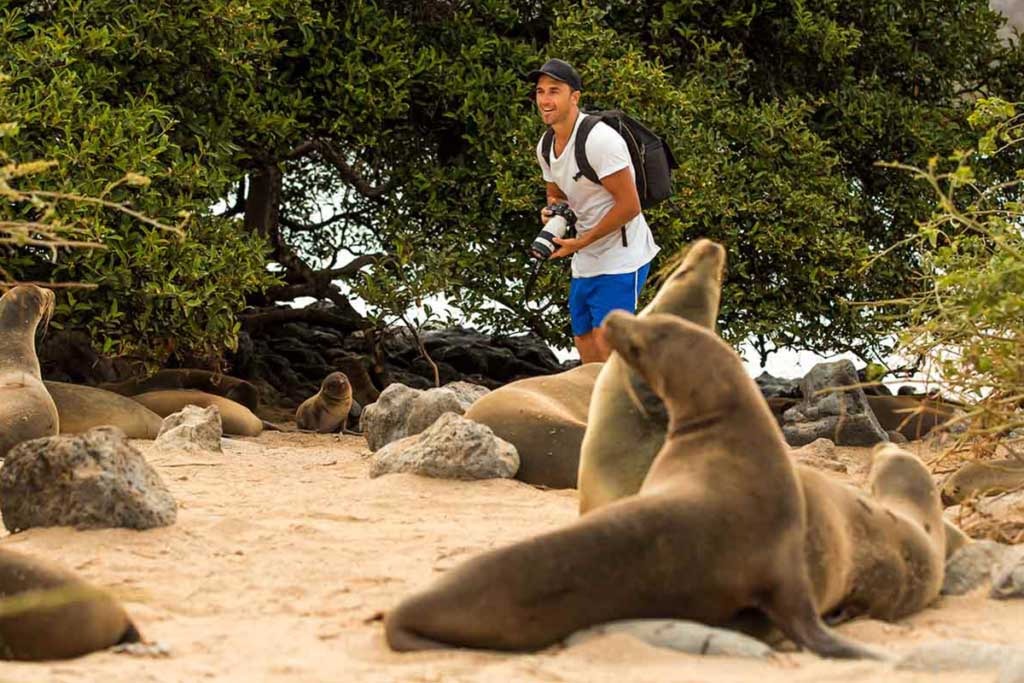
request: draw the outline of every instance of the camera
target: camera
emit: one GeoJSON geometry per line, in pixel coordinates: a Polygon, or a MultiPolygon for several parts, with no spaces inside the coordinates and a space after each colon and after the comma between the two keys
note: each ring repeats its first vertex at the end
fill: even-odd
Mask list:
{"type": "Polygon", "coordinates": [[[547,260],[559,246],[554,242],[554,238],[563,238],[569,231],[575,227],[577,220],[575,213],[564,202],[547,205],[547,210],[552,214],[545,226],[532,243],[528,251],[530,256],[539,260],[547,260]]]}

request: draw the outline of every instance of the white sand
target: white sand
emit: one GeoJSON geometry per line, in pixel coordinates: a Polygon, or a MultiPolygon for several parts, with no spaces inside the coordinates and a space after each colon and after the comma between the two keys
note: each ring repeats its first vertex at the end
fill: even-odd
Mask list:
{"type": "MultiPolygon", "coordinates": [[[[380,622],[372,618],[446,570],[476,553],[567,524],[577,516],[575,491],[543,491],[515,481],[454,482],[399,475],[368,479],[368,452],[361,437],[268,433],[257,439],[232,441],[223,455],[157,451],[150,442],[134,441],[154,464],[179,502],[179,519],[173,527],[143,532],[123,530],[77,531],[67,528],[36,529],[1,539],[5,546],[60,562],[120,595],[145,637],[171,646],[170,658],[152,659],[103,652],[72,661],[40,664],[0,663],[0,681],[18,683],[185,681],[408,681],[413,682],[486,681],[755,681],[759,683],[793,683],[799,681],[994,681],[994,673],[933,675],[895,672],[886,663],[825,661],[808,654],[786,654],[771,662],[691,656],[655,649],[627,636],[605,636],[570,649],[554,648],[536,654],[516,655],[461,651],[394,654],[385,646],[380,622]]],[[[893,653],[922,642],[947,638],[968,638],[1024,645],[1024,601],[992,602],[979,591],[971,596],[941,599],[936,606],[896,625],[867,620],[844,625],[840,632],[893,653]]],[[[863,458],[868,449],[842,449],[844,457],[863,458]]]]}

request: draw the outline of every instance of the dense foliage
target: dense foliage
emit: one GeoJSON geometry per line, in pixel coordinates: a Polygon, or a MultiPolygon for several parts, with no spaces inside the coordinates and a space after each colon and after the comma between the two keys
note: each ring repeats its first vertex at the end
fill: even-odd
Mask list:
{"type": "Polygon", "coordinates": [[[130,220],[96,214],[91,229],[112,248],[51,262],[25,247],[3,263],[16,277],[86,280],[101,287],[64,299],[64,324],[89,325],[96,339],[118,349],[168,347],[193,354],[229,344],[244,298],[255,304],[307,296],[329,300],[355,320],[346,289],[361,293],[378,321],[439,293],[477,323],[499,330],[533,328],[560,346],[568,342],[565,263],[547,266],[531,303],[521,301],[543,188],[532,150],[542,131],[520,76],[551,55],[574,61],[585,79],[584,106],[626,108],[667,137],[681,162],[675,197],[648,216],[666,253],[701,235],[727,243],[730,260],[721,324],[728,339],[753,338],[761,351],[784,345],[826,351],[852,348],[866,354],[876,341],[873,308],[847,306],[849,301],[890,299],[908,293],[907,264],[918,261],[918,245],[906,242],[862,274],[860,263],[914,231],[914,218],[927,210],[930,191],[899,171],[874,166],[879,159],[924,165],[929,154],[967,146],[969,99],[990,92],[1018,98],[1021,48],[995,39],[1000,20],[982,0],[941,0],[913,7],[894,0],[804,2],[679,0],[556,3],[550,0],[321,1],[317,0],[188,0],[141,3],[68,0],[0,2],[0,61],[10,78],[0,92],[0,118],[19,121],[21,134],[0,139],[0,148],[14,158],[56,160],[60,166],[38,178],[44,188],[98,193],[130,170],[152,179],[147,187],[110,189],[110,196],[170,222],[187,210],[189,240],[177,243],[130,220]],[[268,288],[265,259],[277,264],[280,282],[268,288]]]}
{"type": "MultiPolygon", "coordinates": [[[[931,161],[925,169],[907,169],[935,194],[935,210],[912,239],[927,246],[919,275],[919,291],[904,303],[910,324],[903,337],[904,351],[924,357],[929,380],[972,403],[965,438],[990,437],[989,442],[1011,431],[1024,429],[1024,115],[1012,104],[996,99],[982,100],[970,121],[984,132],[976,149],[931,161]],[[995,160],[1010,160],[1018,169],[1013,179],[1002,180],[1002,173],[991,173],[995,160]]],[[[1004,441],[1005,446],[1020,449],[1024,439],[1004,441]]]]}

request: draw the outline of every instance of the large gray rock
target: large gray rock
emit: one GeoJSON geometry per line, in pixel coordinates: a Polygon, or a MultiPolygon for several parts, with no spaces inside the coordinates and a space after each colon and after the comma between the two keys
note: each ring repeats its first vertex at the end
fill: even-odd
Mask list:
{"type": "Polygon", "coordinates": [[[454,413],[445,413],[423,432],[386,445],[375,453],[371,462],[370,477],[377,477],[384,474],[405,472],[440,478],[461,479],[512,478],[519,468],[519,457],[514,446],[495,436],[490,428],[454,413]]]}
{"type": "Polygon", "coordinates": [[[464,382],[458,382],[444,387],[422,390],[395,383],[385,388],[376,402],[364,408],[360,420],[360,425],[370,449],[375,451],[392,442],[418,434],[430,426],[443,414],[449,412],[462,415],[475,400],[488,390],[480,386],[482,393],[471,384],[464,382]]]}
{"type": "Polygon", "coordinates": [[[221,416],[218,408],[214,405],[203,408],[189,404],[184,409],[165,418],[154,444],[163,448],[202,451],[222,452],[221,439],[223,432],[221,416]]]}
{"type": "Polygon", "coordinates": [[[941,591],[942,595],[961,595],[969,592],[989,581],[995,569],[1017,554],[1015,547],[988,540],[979,540],[966,544],[947,560],[943,585],[941,591]]]}
{"type": "Polygon", "coordinates": [[[576,632],[566,639],[565,644],[571,647],[606,634],[617,633],[627,634],[655,647],[670,649],[694,655],[714,655],[740,657],[763,658],[770,656],[773,651],[771,647],[756,639],[728,629],[715,628],[696,622],[666,619],[640,619],[609,622],[576,632]]]}
{"type": "Polygon", "coordinates": [[[765,371],[754,380],[759,388],[764,398],[787,398],[798,399],[802,398],[800,387],[800,380],[792,379],[777,378],[765,371]]]}
{"type": "Polygon", "coordinates": [[[0,473],[0,507],[5,525],[11,532],[42,526],[73,526],[79,528],[122,527],[144,529],[169,525],[176,520],[176,503],[158,474],[126,439],[123,432],[115,427],[98,427],[79,435],[50,437],[24,442],[9,452],[0,473]]]}
{"type": "Polygon", "coordinates": [[[818,363],[801,381],[802,401],[785,412],[783,416],[783,432],[788,443],[792,446],[802,446],[820,438],[826,438],[841,446],[868,446],[890,440],[870,408],[863,390],[858,387],[858,376],[852,362],[847,359],[830,363],[818,363]]]}

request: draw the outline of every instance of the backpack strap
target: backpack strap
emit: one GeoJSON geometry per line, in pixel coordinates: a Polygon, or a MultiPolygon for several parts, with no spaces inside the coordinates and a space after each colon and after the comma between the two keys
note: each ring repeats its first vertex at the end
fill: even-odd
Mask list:
{"type": "Polygon", "coordinates": [[[598,117],[593,115],[589,115],[584,117],[580,123],[576,133],[575,146],[575,157],[579,171],[573,178],[578,181],[581,176],[586,178],[596,184],[601,184],[599,177],[589,162],[586,155],[586,142],[592,129],[602,120],[598,117]]]}
{"type": "Polygon", "coordinates": [[[541,142],[543,159],[549,170],[551,165],[550,156],[554,140],[554,129],[548,128],[544,134],[541,142]]]}

